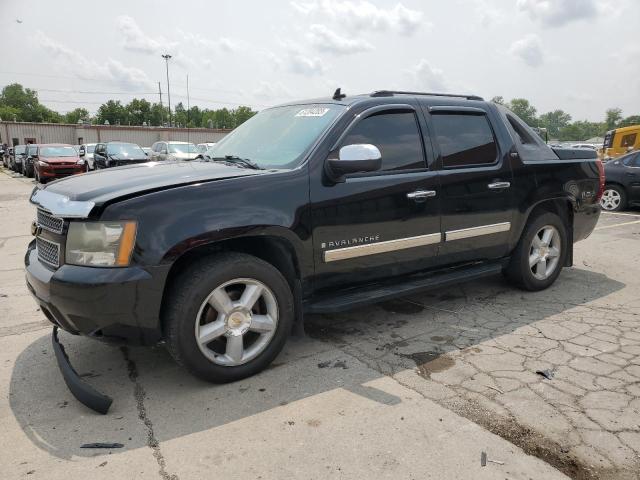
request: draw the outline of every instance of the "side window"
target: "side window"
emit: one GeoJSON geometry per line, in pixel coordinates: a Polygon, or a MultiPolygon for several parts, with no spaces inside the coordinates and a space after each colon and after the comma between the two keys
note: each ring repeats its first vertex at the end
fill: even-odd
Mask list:
{"type": "Polygon", "coordinates": [[[382,157],[382,171],[393,171],[413,169],[422,169],[426,167],[421,138],[415,112],[397,112],[383,111],[361,120],[346,136],[341,146],[356,144],[373,144],[380,150],[382,157]]]}
{"type": "Polygon", "coordinates": [[[151,146],[151,150],[154,152],[157,152],[158,150],[158,142],[156,142],[151,146]]]}
{"type": "Polygon", "coordinates": [[[629,134],[625,135],[621,138],[621,147],[633,147],[635,144],[636,139],[638,134],[634,133],[633,134],[629,134]]]}
{"type": "Polygon", "coordinates": [[[496,162],[498,153],[495,139],[486,115],[475,115],[459,113],[434,113],[432,116],[436,139],[439,145],[444,168],[449,168],[492,164],[496,162]]]}
{"type": "Polygon", "coordinates": [[[623,160],[623,164],[626,166],[633,167],[640,167],[640,154],[634,154],[636,155],[631,155],[627,157],[627,158],[623,160]]]}

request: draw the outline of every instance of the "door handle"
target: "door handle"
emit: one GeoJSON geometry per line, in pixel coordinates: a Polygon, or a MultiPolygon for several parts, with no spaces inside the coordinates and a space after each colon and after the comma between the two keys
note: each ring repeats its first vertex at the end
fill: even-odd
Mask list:
{"type": "Polygon", "coordinates": [[[489,189],[494,190],[501,190],[505,189],[510,188],[510,182],[506,182],[498,181],[499,182],[494,182],[487,185],[489,189]]]}
{"type": "Polygon", "coordinates": [[[436,191],[432,190],[417,190],[406,195],[408,199],[414,200],[417,201],[424,200],[428,198],[431,198],[436,196],[436,191]]]}

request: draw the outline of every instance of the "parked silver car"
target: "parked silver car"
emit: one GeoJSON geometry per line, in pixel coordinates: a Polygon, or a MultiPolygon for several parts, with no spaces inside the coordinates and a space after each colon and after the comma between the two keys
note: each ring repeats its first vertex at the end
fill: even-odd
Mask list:
{"type": "Polygon", "coordinates": [[[78,152],[87,163],[89,170],[95,170],[94,153],[96,143],[89,143],[85,144],[79,146],[79,152],[78,152]]]}
{"type": "Polygon", "coordinates": [[[193,160],[197,158],[198,154],[198,150],[195,144],[189,142],[169,141],[160,141],[152,144],[150,158],[153,161],[176,160],[193,160]]]}

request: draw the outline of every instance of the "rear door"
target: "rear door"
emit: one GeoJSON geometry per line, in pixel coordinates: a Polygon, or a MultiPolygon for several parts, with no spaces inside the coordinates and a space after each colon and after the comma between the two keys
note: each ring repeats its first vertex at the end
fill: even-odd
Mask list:
{"type": "Polygon", "coordinates": [[[328,158],[335,158],[342,146],[354,144],[374,144],[382,153],[382,170],[373,173],[350,175],[342,183],[330,184],[325,179],[313,178],[311,188],[315,274],[314,287],[317,291],[388,279],[428,268],[437,254],[437,247],[441,241],[438,174],[428,167],[433,163],[433,154],[423,135],[426,128],[424,121],[417,113],[414,104],[378,105],[361,112],[354,112],[354,119],[330,153],[328,158]]]}
{"type": "Polygon", "coordinates": [[[628,200],[635,202],[640,201],[640,153],[637,153],[629,159],[625,164],[626,167],[624,172],[625,182],[627,186],[628,200]]]}
{"type": "Polygon", "coordinates": [[[442,264],[453,264],[473,261],[499,258],[508,254],[510,233],[515,207],[512,186],[513,181],[509,153],[501,150],[493,125],[498,121],[493,112],[483,106],[474,107],[441,105],[428,107],[425,113],[433,133],[434,147],[438,156],[438,166],[440,170],[442,226],[444,238],[438,261],[442,264]]]}

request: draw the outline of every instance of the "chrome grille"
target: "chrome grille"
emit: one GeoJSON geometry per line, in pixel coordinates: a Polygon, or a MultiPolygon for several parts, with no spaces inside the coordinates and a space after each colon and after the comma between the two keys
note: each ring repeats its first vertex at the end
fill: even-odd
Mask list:
{"type": "Polygon", "coordinates": [[[36,246],[38,257],[41,261],[53,267],[59,267],[60,245],[56,243],[37,237],[36,240],[36,246]]]}
{"type": "Polygon", "coordinates": [[[38,208],[37,213],[37,224],[43,228],[54,233],[61,234],[63,230],[64,220],[60,218],[52,216],[43,210],[38,208]]]}

